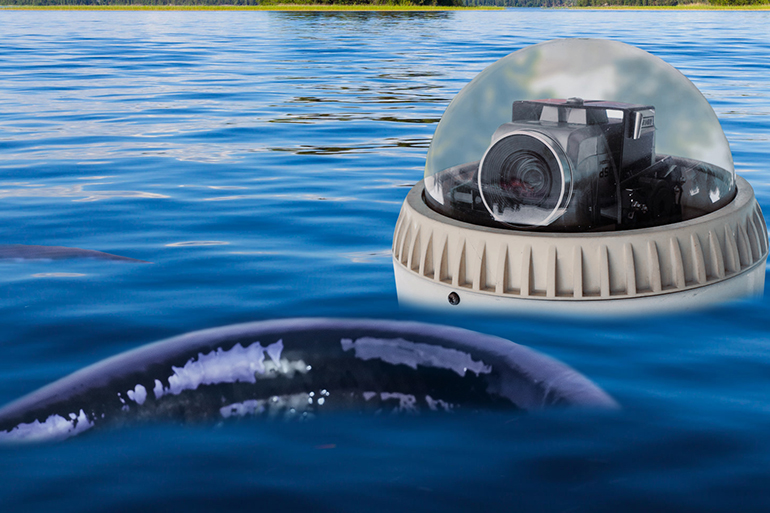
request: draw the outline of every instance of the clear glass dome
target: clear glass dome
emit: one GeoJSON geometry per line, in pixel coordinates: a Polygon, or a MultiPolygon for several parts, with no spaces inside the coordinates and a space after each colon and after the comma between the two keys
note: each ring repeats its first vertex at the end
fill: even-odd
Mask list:
{"type": "Polygon", "coordinates": [[[556,231],[624,229],[658,225],[694,218],[722,207],[735,197],[735,172],[728,142],[711,106],[694,85],[676,69],[655,56],[630,45],[614,41],[591,39],[564,39],[534,45],[508,55],[485,69],[454,98],[438,124],[427,157],[425,176],[426,203],[442,214],[476,224],[556,231]]]}

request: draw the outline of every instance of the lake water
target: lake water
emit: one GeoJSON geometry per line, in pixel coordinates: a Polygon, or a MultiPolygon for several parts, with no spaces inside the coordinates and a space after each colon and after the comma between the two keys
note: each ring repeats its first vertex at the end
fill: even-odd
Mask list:
{"type": "Polygon", "coordinates": [[[5,403],[84,366],[130,348],[187,331],[238,322],[296,316],[328,316],[415,319],[470,328],[525,344],[568,363],[594,380],[624,405],[618,413],[554,410],[531,414],[424,417],[332,416],[308,423],[244,422],[217,427],[162,425],[89,433],[62,443],[0,449],[0,503],[3,511],[273,510],[344,511],[436,510],[623,511],[767,511],[770,507],[770,297],[720,306],[702,313],[610,322],[426,314],[398,309],[390,255],[392,233],[404,195],[422,177],[425,155],[437,122],[453,96],[485,66],[524,46],[560,37],[602,37],[637,45],[677,67],[699,87],[715,109],[731,145],[737,171],[752,183],[764,212],[770,212],[770,12],[603,12],[523,9],[500,12],[397,13],[164,12],[0,12],[0,231],[3,243],[57,245],[100,250],[154,262],[151,266],[94,260],[0,262],[0,403],[5,403]]]}

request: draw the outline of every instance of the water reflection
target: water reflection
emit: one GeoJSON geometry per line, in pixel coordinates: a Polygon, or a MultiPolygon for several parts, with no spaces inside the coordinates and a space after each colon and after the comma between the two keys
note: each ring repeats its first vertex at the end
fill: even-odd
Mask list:
{"type": "Polygon", "coordinates": [[[306,193],[301,193],[293,194],[285,193],[283,194],[263,194],[237,195],[208,198],[203,198],[199,201],[230,201],[241,200],[264,199],[290,200],[313,201],[331,201],[335,202],[358,201],[359,199],[355,197],[344,197],[322,196],[306,193]]]}
{"type": "MultiPolygon", "coordinates": [[[[319,103],[323,104],[332,103],[345,103],[353,105],[362,104],[411,104],[416,102],[439,103],[445,104],[450,99],[443,96],[419,95],[402,96],[397,94],[389,95],[381,94],[373,98],[368,97],[364,97],[354,100],[349,98],[339,99],[317,96],[299,96],[286,103],[319,103]]],[[[337,88],[336,91],[343,91],[345,88],[337,88]]]]}
{"type": "Polygon", "coordinates": [[[239,190],[248,189],[247,187],[241,186],[226,186],[204,185],[191,185],[183,184],[176,187],[183,188],[203,188],[215,190],[239,190]]]}
{"type": "Polygon", "coordinates": [[[46,187],[41,184],[23,184],[19,183],[19,188],[0,189],[0,198],[19,197],[42,197],[77,198],[72,201],[79,202],[89,202],[115,198],[148,199],[161,199],[170,197],[162,194],[140,191],[116,190],[86,190],[86,187],[94,185],[105,185],[102,183],[88,183],[80,185],[46,187]]]}
{"type": "MultiPolygon", "coordinates": [[[[446,20],[453,16],[453,12],[445,11],[429,11],[424,11],[278,11],[273,13],[277,19],[289,18],[291,22],[290,27],[296,32],[295,22],[301,17],[302,21],[313,20],[332,21],[336,23],[330,29],[339,29],[338,22],[344,21],[357,22],[364,22],[368,24],[378,26],[385,30],[390,30],[393,26],[379,24],[380,21],[404,22],[410,24],[415,21],[434,20],[446,20]]],[[[425,25],[420,28],[425,29],[425,25]]]]}
{"type": "Polygon", "coordinates": [[[32,274],[31,277],[42,278],[68,278],[88,276],[86,274],[78,273],[52,272],[54,273],[40,273],[32,274]]]}
{"type": "Polygon", "coordinates": [[[341,254],[341,256],[348,259],[354,263],[371,263],[378,260],[389,260],[392,258],[390,248],[377,251],[368,251],[348,253],[341,254]]]}
{"type": "Polygon", "coordinates": [[[367,189],[386,189],[403,188],[410,189],[416,185],[416,182],[406,182],[398,180],[385,179],[373,180],[373,182],[381,184],[379,185],[368,185],[362,188],[367,189]]]}
{"type": "Polygon", "coordinates": [[[359,121],[364,120],[402,123],[433,124],[440,122],[440,117],[420,118],[414,118],[391,116],[378,116],[370,114],[334,113],[315,113],[313,114],[287,114],[286,117],[270,120],[269,123],[317,124],[318,121],[359,121]]]}
{"type": "Polygon", "coordinates": [[[166,244],[166,247],[179,247],[202,246],[230,245],[230,242],[224,241],[185,241],[179,242],[166,244]]]}
{"type": "MultiPolygon", "coordinates": [[[[375,150],[370,133],[348,129],[343,141],[324,134],[304,133],[295,130],[298,125],[340,121],[392,124],[395,128],[409,126],[411,133],[397,147],[427,148],[427,140],[409,141],[432,132],[421,127],[436,124],[453,91],[446,91],[445,54],[437,50],[432,39],[440,35],[454,15],[452,12],[217,13],[217,18],[195,25],[203,31],[198,39],[190,40],[187,29],[160,30],[159,18],[171,22],[169,13],[129,14],[131,22],[114,30],[93,26],[90,37],[75,40],[49,30],[45,34],[17,29],[0,40],[13,50],[5,53],[0,72],[4,77],[4,86],[0,93],[0,130],[6,135],[1,143],[5,159],[0,168],[15,170],[29,162],[69,160],[82,163],[84,154],[92,162],[114,162],[127,158],[173,159],[183,163],[224,163],[248,160],[253,154],[267,148],[287,149],[298,154],[318,155],[375,150]],[[406,29],[410,51],[401,44],[373,45],[373,38],[406,29]],[[228,24],[228,34],[221,34],[220,13],[228,24]],[[308,44],[309,40],[327,39],[323,46],[308,44]],[[296,23],[303,23],[303,31],[296,32],[296,23]]],[[[190,21],[185,12],[172,15],[190,21]]],[[[388,143],[377,148],[396,147],[388,143]]]]}
{"type": "Polygon", "coordinates": [[[299,147],[274,147],[266,148],[270,151],[279,152],[289,152],[298,155],[328,155],[350,153],[371,153],[390,148],[428,148],[430,144],[430,139],[425,138],[419,139],[407,139],[403,140],[391,139],[385,141],[381,144],[362,143],[357,145],[341,146],[319,146],[303,145],[299,147]]]}
{"type": "Polygon", "coordinates": [[[239,255],[256,255],[260,256],[269,255],[278,255],[283,253],[276,251],[232,251],[228,254],[239,255]]]}

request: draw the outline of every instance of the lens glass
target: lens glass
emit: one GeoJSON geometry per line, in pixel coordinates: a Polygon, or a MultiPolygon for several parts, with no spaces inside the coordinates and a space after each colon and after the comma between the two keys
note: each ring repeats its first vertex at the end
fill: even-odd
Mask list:
{"type": "Polygon", "coordinates": [[[479,165],[478,184],[484,205],[495,221],[517,226],[546,226],[561,214],[569,199],[568,185],[571,179],[570,169],[564,169],[557,156],[563,153],[555,142],[540,132],[522,131],[501,138],[490,147],[479,165]]]}
{"type": "Polygon", "coordinates": [[[519,151],[512,154],[503,162],[500,179],[500,189],[509,194],[513,202],[532,205],[539,205],[548,197],[551,187],[551,173],[545,161],[541,156],[529,151],[519,151]]]}

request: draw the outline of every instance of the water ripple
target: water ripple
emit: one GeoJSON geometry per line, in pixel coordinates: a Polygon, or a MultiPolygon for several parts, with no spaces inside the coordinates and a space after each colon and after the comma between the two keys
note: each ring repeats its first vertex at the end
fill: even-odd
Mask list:
{"type": "Polygon", "coordinates": [[[398,309],[389,249],[400,207],[409,187],[422,178],[427,150],[438,120],[455,94],[490,63],[524,46],[562,37],[603,37],[634,44],[675,65],[701,89],[721,119],[738,170],[752,182],[763,210],[770,213],[770,74],[769,12],[580,11],[553,9],[426,13],[166,11],[0,11],[0,229],[5,243],[93,248],[153,261],[154,266],[122,266],[90,260],[56,263],[22,262],[4,265],[0,294],[0,399],[3,403],[102,358],[171,335],[235,322],[303,315],[417,319],[466,327],[531,345],[575,366],[617,396],[626,408],[613,416],[559,411],[533,416],[408,420],[347,418],[301,426],[243,424],[234,428],[182,430],[172,425],[84,438],[73,444],[3,452],[3,510],[99,511],[157,509],[215,510],[248,503],[290,510],[348,511],[359,503],[374,511],[423,510],[594,510],[768,511],[770,353],[767,298],[714,308],[708,312],[615,323],[439,315],[398,309]]]}
{"type": "Polygon", "coordinates": [[[102,183],[96,183],[90,184],[86,184],[69,186],[58,186],[46,187],[40,184],[22,184],[20,188],[0,189],[0,198],[23,197],[41,197],[74,198],[75,202],[96,201],[117,198],[125,198],[162,199],[170,197],[162,194],[139,191],[117,190],[86,190],[86,187],[93,185],[105,185],[102,183]]]}

